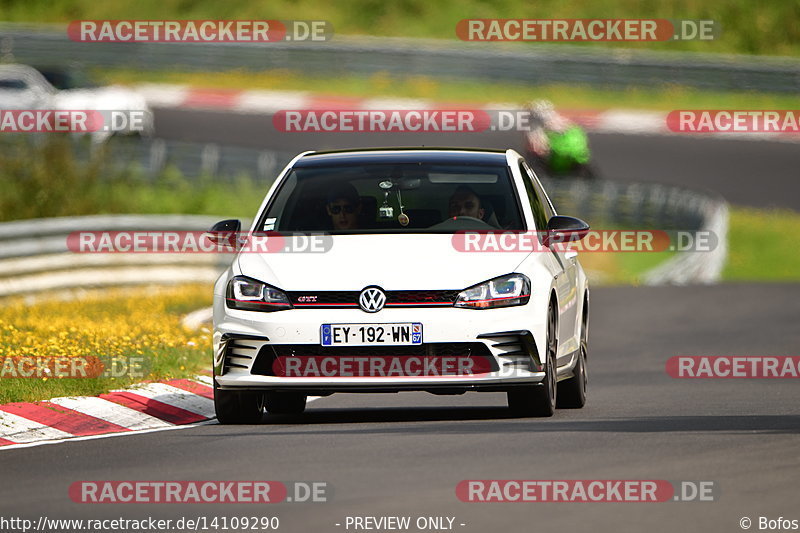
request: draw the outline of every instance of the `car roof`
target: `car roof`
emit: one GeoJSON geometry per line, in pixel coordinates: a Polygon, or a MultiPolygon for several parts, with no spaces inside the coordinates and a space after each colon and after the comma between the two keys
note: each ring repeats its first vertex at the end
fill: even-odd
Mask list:
{"type": "Polygon", "coordinates": [[[295,162],[294,168],[305,168],[338,165],[400,164],[407,163],[485,165],[506,165],[506,156],[505,151],[497,150],[458,148],[385,148],[341,150],[314,152],[305,155],[295,162]]]}
{"type": "Polygon", "coordinates": [[[27,65],[17,64],[0,64],[0,77],[5,79],[12,78],[20,78],[28,80],[36,80],[36,81],[48,83],[45,77],[35,68],[27,65]]]}
{"type": "Polygon", "coordinates": [[[38,73],[36,69],[32,67],[27,65],[17,64],[0,64],[0,72],[5,73],[23,74],[27,74],[38,73]]]}

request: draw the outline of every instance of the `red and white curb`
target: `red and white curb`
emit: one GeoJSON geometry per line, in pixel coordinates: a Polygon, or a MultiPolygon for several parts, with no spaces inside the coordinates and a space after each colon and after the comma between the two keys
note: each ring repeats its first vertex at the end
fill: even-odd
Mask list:
{"type": "MultiPolygon", "coordinates": [[[[437,102],[429,100],[405,98],[363,98],[325,95],[304,91],[284,91],[193,88],[185,86],[161,84],[143,84],[134,87],[144,97],[150,107],[200,109],[268,115],[287,110],[370,110],[480,109],[487,110],[518,110],[520,105],[509,103],[483,103],[472,105],[468,103],[437,102]]],[[[756,139],[784,141],[799,141],[800,135],[791,133],[751,132],[697,134],[675,133],[667,127],[667,112],[616,109],[606,110],[571,110],[559,109],[560,113],[568,117],[592,132],[640,135],[695,135],[705,137],[756,139]]]]}
{"type": "Polygon", "coordinates": [[[0,450],[96,437],[175,429],[214,421],[212,377],[200,376],[193,379],[176,379],[161,383],[148,383],[135,386],[129,389],[113,391],[96,397],[63,397],[40,402],[27,403],[13,403],[0,405],[0,450]]]}

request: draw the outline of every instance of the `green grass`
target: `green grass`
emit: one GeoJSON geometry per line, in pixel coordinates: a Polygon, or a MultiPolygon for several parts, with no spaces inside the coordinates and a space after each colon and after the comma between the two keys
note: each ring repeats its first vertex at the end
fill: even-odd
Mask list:
{"type": "Polygon", "coordinates": [[[230,183],[223,183],[204,176],[188,179],[172,167],[153,179],[133,168],[118,168],[111,159],[100,156],[90,163],[76,160],[69,138],[53,135],[40,144],[21,142],[3,143],[0,158],[0,221],[33,218],[122,213],[155,214],[161,213],[223,215],[251,217],[260,204],[269,184],[257,182],[245,176],[230,183]]]}
{"type": "MultiPolygon", "coordinates": [[[[728,241],[728,258],[722,273],[722,282],[800,282],[800,213],[786,209],[761,209],[733,206],[730,210],[728,241]]],[[[653,253],[581,253],[580,260],[592,279],[604,285],[638,285],[643,274],[673,256],[674,252],[653,253]]]]}
{"type": "Polygon", "coordinates": [[[674,252],[665,251],[666,252],[600,252],[584,253],[580,254],[579,259],[592,285],[596,286],[601,285],[605,286],[612,285],[639,285],[644,275],[650,270],[674,256],[674,252]]]}
{"type": "MultiPolygon", "coordinates": [[[[42,380],[35,378],[2,378],[0,390],[0,405],[13,402],[29,402],[47,400],[52,398],[68,396],[97,396],[116,389],[125,388],[142,381],[138,374],[131,376],[92,378],[70,378],[42,380]]],[[[146,369],[145,376],[148,381],[158,381],[181,378],[190,378],[210,369],[211,352],[209,347],[208,353],[198,355],[196,350],[184,348],[159,349],[155,356],[151,355],[146,357],[142,367],[146,369]]],[[[130,361],[134,354],[122,354],[117,361],[130,361]]]]}
{"type": "Polygon", "coordinates": [[[467,18],[624,18],[711,19],[720,23],[722,31],[719,40],[651,43],[607,43],[586,45],[645,49],[781,55],[800,55],[800,5],[796,1],[776,0],[673,0],[667,3],[650,0],[543,0],[533,3],[522,0],[443,0],[436,2],[425,0],[403,0],[392,2],[376,0],[340,0],[336,2],[317,0],[231,0],[224,2],[209,0],[139,0],[135,2],[98,2],[94,0],[5,0],[0,6],[0,19],[13,21],[57,22],[85,19],[310,19],[331,21],[338,35],[352,34],[456,39],[455,28],[457,21],[467,18]]]}
{"type": "Polygon", "coordinates": [[[211,304],[212,287],[206,283],[166,288],[150,287],[79,291],[70,298],[58,298],[30,303],[21,297],[0,298],[0,403],[42,400],[60,396],[95,395],[145,380],[154,381],[190,377],[209,369],[211,358],[210,333],[208,328],[190,332],[181,325],[181,317],[191,311],[211,304]],[[57,377],[51,368],[50,375],[35,370],[32,377],[13,377],[20,368],[27,373],[32,367],[24,358],[37,358],[43,362],[58,360],[78,362],[78,368],[90,368],[96,357],[104,361],[114,360],[129,365],[135,358],[138,369],[132,373],[122,370],[107,377],[57,377]]]}
{"type": "Polygon", "coordinates": [[[729,251],[728,260],[722,276],[725,281],[756,281],[771,282],[800,281],[800,213],[789,210],[763,210],[739,207],[735,207],[730,210],[729,243],[729,251]]]}
{"type": "Polygon", "coordinates": [[[240,70],[220,72],[142,71],[120,68],[98,70],[94,73],[98,80],[108,83],[135,84],[146,82],[178,84],[204,88],[312,91],[318,93],[362,98],[373,97],[398,97],[427,99],[445,102],[464,102],[468,103],[501,102],[521,105],[534,99],[547,98],[560,108],[573,109],[597,109],[618,108],[660,110],[664,111],[684,108],[711,109],[797,109],[800,105],[800,94],[774,94],[750,92],[713,92],[666,84],[661,88],[616,90],[570,85],[549,85],[537,86],[507,83],[489,83],[453,80],[441,80],[423,76],[396,77],[384,72],[369,76],[316,77],[292,71],[278,70],[255,72],[240,70]]]}
{"type": "Polygon", "coordinates": [[[644,252],[622,253],[617,254],[618,257],[620,281],[627,283],[636,285],[641,282],[643,274],[656,267],[665,261],[675,256],[674,252],[664,251],[666,252],[654,252],[650,253],[644,252]]]}

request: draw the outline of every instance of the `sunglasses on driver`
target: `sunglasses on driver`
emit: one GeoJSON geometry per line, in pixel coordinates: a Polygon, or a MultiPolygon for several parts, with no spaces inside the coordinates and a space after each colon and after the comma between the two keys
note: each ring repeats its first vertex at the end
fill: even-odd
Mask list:
{"type": "Polygon", "coordinates": [[[340,214],[343,208],[346,214],[352,214],[356,212],[356,206],[349,204],[347,205],[332,205],[328,207],[331,214],[336,215],[340,214]]]}

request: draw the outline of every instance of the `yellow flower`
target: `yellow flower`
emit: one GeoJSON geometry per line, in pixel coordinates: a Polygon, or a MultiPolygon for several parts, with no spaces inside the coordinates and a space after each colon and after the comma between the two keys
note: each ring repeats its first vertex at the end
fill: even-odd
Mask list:
{"type": "Polygon", "coordinates": [[[0,300],[0,355],[7,356],[29,355],[39,357],[123,356],[127,354],[143,355],[146,349],[149,357],[175,357],[175,349],[200,353],[209,352],[211,341],[210,331],[203,331],[202,335],[186,331],[181,324],[182,315],[172,309],[192,309],[210,305],[212,292],[210,287],[193,285],[163,289],[121,289],[88,291],[85,297],[71,301],[41,302],[29,305],[23,298],[7,298],[0,300]]]}

